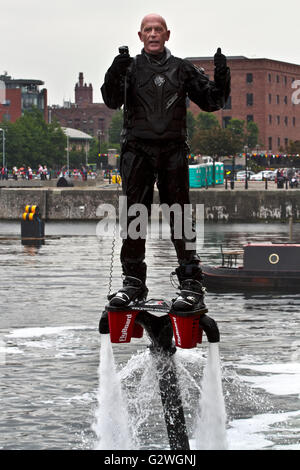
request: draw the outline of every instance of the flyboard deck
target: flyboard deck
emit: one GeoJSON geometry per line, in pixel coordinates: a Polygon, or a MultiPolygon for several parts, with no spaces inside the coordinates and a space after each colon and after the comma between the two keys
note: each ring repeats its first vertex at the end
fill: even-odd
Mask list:
{"type": "Polygon", "coordinates": [[[129,310],[142,312],[146,312],[154,314],[171,314],[180,316],[187,317],[195,315],[201,315],[208,312],[208,310],[206,307],[193,311],[187,311],[177,312],[173,311],[172,306],[172,302],[164,299],[158,299],[152,298],[145,301],[138,301],[130,303],[129,306],[123,307],[117,307],[107,306],[104,308],[108,311],[120,311],[129,310]]]}
{"type": "MultiPolygon", "coordinates": [[[[205,313],[209,310],[204,306],[196,311],[175,312],[172,308],[172,302],[164,299],[150,299],[143,302],[135,302],[125,307],[118,307],[106,306],[105,311],[107,315],[109,333],[112,343],[127,343],[131,341],[131,338],[142,338],[144,328],[150,336],[152,340],[154,339],[156,344],[166,344],[170,345],[170,337],[174,337],[176,346],[187,349],[195,347],[202,342],[202,332],[204,330],[210,342],[219,342],[219,332],[216,323],[205,313]]],[[[101,324],[99,330],[101,333],[101,324]]]]}

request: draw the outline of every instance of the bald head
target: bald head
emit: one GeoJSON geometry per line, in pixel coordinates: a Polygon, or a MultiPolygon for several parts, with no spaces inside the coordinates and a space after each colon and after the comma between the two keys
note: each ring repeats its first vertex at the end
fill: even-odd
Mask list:
{"type": "Polygon", "coordinates": [[[153,13],[146,15],[142,20],[140,28],[140,31],[142,31],[145,24],[150,21],[153,22],[153,21],[156,22],[160,23],[165,29],[166,31],[167,29],[167,25],[165,19],[161,16],[157,14],[153,13]]]}
{"type": "Polygon", "coordinates": [[[144,44],[144,48],[145,52],[152,54],[160,54],[164,50],[164,46],[165,42],[169,40],[170,32],[167,28],[166,22],[164,18],[157,14],[152,13],[145,16],[142,20],[140,30],[138,33],[140,39],[144,44]]]}

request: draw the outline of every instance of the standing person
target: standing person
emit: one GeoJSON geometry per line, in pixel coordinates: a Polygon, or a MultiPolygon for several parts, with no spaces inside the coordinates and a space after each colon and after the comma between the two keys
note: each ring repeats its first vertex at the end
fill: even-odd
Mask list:
{"type": "MultiPolygon", "coordinates": [[[[190,204],[189,196],[188,155],[186,120],[186,102],[188,98],[197,104],[202,110],[210,112],[220,110],[225,104],[230,92],[230,71],[227,65],[226,58],[219,48],[214,57],[215,70],[214,81],[210,81],[203,71],[195,67],[190,61],[174,57],[164,45],[171,35],[165,20],[157,14],[150,14],[143,18],[138,35],[144,46],[140,54],[133,59],[127,53],[118,55],[105,75],[105,80],[101,90],[104,101],[107,106],[114,109],[120,108],[124,103],[124,122],[122,134],[121,162],[120,166],[123,193],[127,198],[128,207],[136,203],[145,204],[149,212],[153,197],[153,188],[156,180],[161,202],[171,206],[176,203],[183,209],[185,204],[190,204]]],[[[172,309],[180,311],[193,311],[204,307],[202,282],[203,278],[199,258],[195,250],[186,248],[187,241],[183,235],[181,239],[174,238],[174,221],[171,217],[171,239],[175,248],[179,264],[176,271],[180,286],[180,294],[173,302],[172,309]]],[[[110,297],[110,306],[127,306],[131,301],[145,299],[148,291],[146,284],[145,239],[141,238],[133,239],[129,235],[123,240],[120,258],[124,276],[123,287],[110,297]]],[[[135,217],[127,217],[127,227],[135,217]]]]}
{"type": "Polygon", "coordinates": [[[16,166],[14,166],[13,169],[13,179],[16,180],[18,179],[18,170],[16,166]]]}
{"type": "Polygon", "coordinates": [[[43,168],[41,164],[39,164],[38,171],[39,176],[41,180],[45,179],[43,177],[43,168]]]}
{"type": "Polygon", "coordinates": [[[49,178],[47,178],[48,176],[48,170],[46,165],[44,165],[42,172],[43,170],[43,179],[45,180],[49,178]]]}

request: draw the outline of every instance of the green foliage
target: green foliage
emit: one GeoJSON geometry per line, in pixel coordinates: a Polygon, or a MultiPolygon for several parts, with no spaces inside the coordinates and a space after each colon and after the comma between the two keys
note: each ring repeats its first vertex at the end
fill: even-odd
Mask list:
{"type": "Polygon", "coordinates": [[[242,147],[240,139],[235,135],[228,129],[215,128],[213,129],[203,130],[198,132],[195,136],[193,143],[194,152],[206,155],[216,156],[233,155],[241,151],[243,147],[242,147]]]}
{"type": "Polygon", "coordinates": [[[231,119],[228,125],[225,129],[221,128],[215,115],[201,112],[196,119],[196,130],[195,130],[191,145],[191,149],[193,153],[200,153],[206,155],[217,156],[234,155],[244,151],[244,146],[247,145],[250,149],[255,147],[258,141],[258,126],[253,122],[249,122],[246,127],[244,120],[236,119],[231,119]]]}
{"type": "Polygon", "coordinates": [[[196,120],[192,112],[188,110],[187,113],[187,125],[188,137],[190,141],[192,140],[194,135],[196,124],[196,120]]]}
{"type": "Polygon", "coordinates": [[[287,153],[292,154],[300,154],[300,140],[296,140],[298,141],[294,141],[290,142],[287,151],[287,153]]]}
{"type": "Polygon", "coordinates": [[[220,126],[219,122],[217,118],[214,114],[206,112],[200,112],[197,117],[196,120],[196,128],[199,130],[207,130],[216,128],[220,128],[220,126]]]}
{"type": "Polygon", "coordinates": [[[250,149],[254,149],[257,144],[258,144],[259,130],[259,129],[256,123],[252,121],[249,121],[247,125],[247,144],[250,149]]]}
{"type": "MultiPolygon", "coordinates": [[[[89,158],[89,162],[100,162],[99,158],[99,143],[98,138],[94,138],[90,145],[89,158]]],[[[107,154],[109,149],[115,148],[117,153],[119,154],[120,152],[120,143],[115,143],[107,142],[102,140],[100,143],[100,153],[103,154],[107,154]]],[[[81,160],[84,161],[86,160],[81,160]]]]}
{"type": "Polygon", "coordinates": [[[48,124],[44,121],[42,113],[38,109],[33,109],[27,112],[14,123],[6,122],[1,122],[1,127],[5,129],[6,145],[5,150],[7,166],[11,167],[15,165],[18,167],[22,165],[29,165],[33,168],[37,168],[39,164],[45,164],[49,167],[60,167],[65,161],[66,137],[59,125],[55,122],[48,124]]]}
{"type": "Polygon", "coordinates": [[[119,110],[114,113],[114,114],[112,118],[110,126],[108,132],[109,138],[109,142],[115,146],[116,144],[120,144],[120,137],[123,126],[123,110],[119,110]]]}

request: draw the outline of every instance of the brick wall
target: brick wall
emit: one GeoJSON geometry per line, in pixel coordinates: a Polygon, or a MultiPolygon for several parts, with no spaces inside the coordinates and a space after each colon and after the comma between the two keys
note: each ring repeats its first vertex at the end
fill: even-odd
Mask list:
{"type": "MultiPolygon", "coordinates": [[[[231,90],[231,109],[224,109],[215,113],[220,123],[224,123],[224,118],[229,117],[240,119],[247,121],[247,116],[253,116],[253,121],[258,125],[260,133],[259,138],[261,149],[270,150],[274,153],[279,152],[279,148],[284,148],[289,141],[300,140],[300,105],[292,104],[292,94],[296,91],[292,87],[293,80],[300,80],[300,65],[291,64],[267,59],[249,59],[245,57],[228,58],[228,64],[231,70],[232,83],[231,90]],[[247,105],[247,94],[253,94],[253,105],[247,105]],[[252,74],[252,82],[247,82],[247,74],[252,74]],[[273,143],[270,149],[270,137],[273,143]]],[[[195,65],[203,67],[213,81],[214,67],[212,58],[189,58],[195,65]]],[[[202,110],[192,102],[189,109],[196,115],[202,110]]]]}
{"type": "Polygon", "coordinates": [[[108,108],[105,104],[99,103],[95,103],[93,104],[79,107],[73,106],[69,108],[53,108],[49,109],[49,113],[51,113],[51,119],[57,119],[62,127],[68,127],[81,130],[92,136],[96,137],[99,130],[102,132],[103,137],[107,139],[107,135],[112,116],[115,111],[108,108]]]}
{"type": "Polygon", "coordinates": [[[0,122],[4,119],[6,119],[12,122],[15,122],[21,115],[21,92],[20,88],[16,89],[6,89],[6,101],[10,104],[6,105],[0,104],[0,122]]]}

